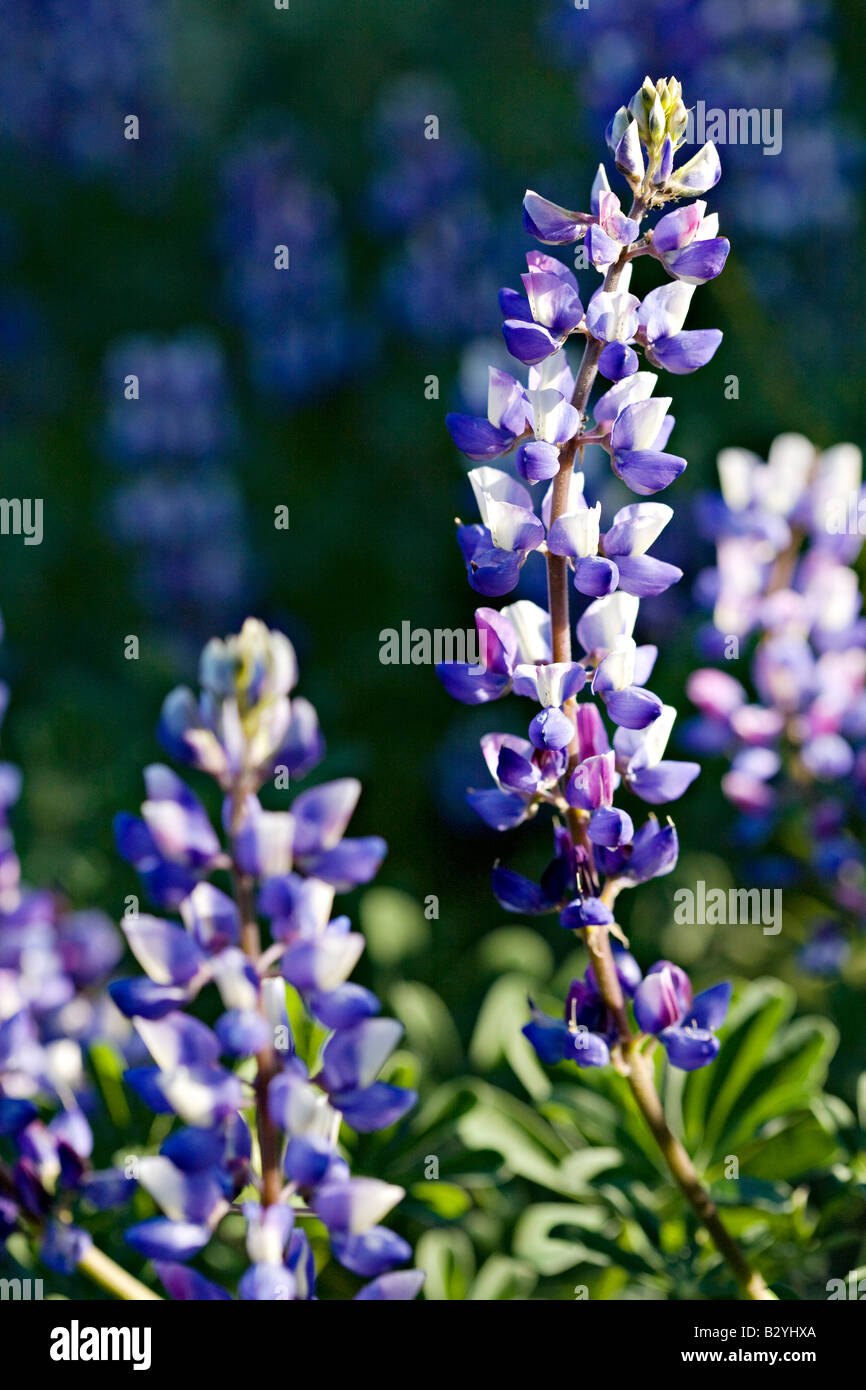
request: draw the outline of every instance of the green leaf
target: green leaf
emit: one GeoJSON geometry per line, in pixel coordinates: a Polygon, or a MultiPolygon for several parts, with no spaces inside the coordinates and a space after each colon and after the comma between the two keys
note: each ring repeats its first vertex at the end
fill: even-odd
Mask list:
{"type": "Polygon", "coordinates": [[[447,1007],[438,995],[427,985],[414,981],[398,981],[389,988],[387,998],[396,1018],[405,1026],[407,1045],[424,1065],[452,1075],[460,1066],[462,1051],[459,1035],[447,1007]]]}
{"type": "Polygon", "coordinates": [[[472,1244],[465,1232],[455,1228],[447,1230],[431,1230],[422,1235],[416,1246],[416,1267],[425,1271],[424,1298],[429,1301],[466,1300],[475,1272],[475,1256],[472,1244]]]}
{"type": "Polygon", "coordinates": [[[536,981],[550,980],[554,967],[553,953],[540,933],[527,927],[513,926],[504,926],[485,935],[478,948],[479,963],[483,971],[498,976],[511,972],[518,972],[536,981]]]}
{"type": "Polygon", "coordinates": [[[428,946],[430,938],[429,924],[420,905],[409,894],[393,888],[377,887],[368,890],[361,899],[359,910],[360,922],[370,956],[380,966],[393,966],[407,957],[418,954],[428,946]]]}
{"type": "Polygon", "coordinates": [[[416,1182],[410,1189],[410,1195],[434,1212],[437,1216],[446,1220],[458,1220],[471,1207],[471,1200],[467,1193],[456,1184],[437,1181],[416,1182]]]}
{"type": "Polygon", "coordinates": [[[473,1301],[518,1301],[528,1298],[538,1281],[538,1274],[528,1263],[500,1254],[494,1254],[489,1257],[479,1271],[471,1287],[468,1297],[473,1301]]]}
{"type": "Polygon", "coordinates": [[[492,1071],[504,1059],[532,1097],[541,1099],[549,1095],[552,1083],[528,1041],[521,1032],[522,1024],[530,1019],[526,996],[531,985],[525,976],[512,973],[501,977],[489,989],[479,1012],[469,1048],[469,1055],[472,1065],[482,1072],[492,1071]]]}

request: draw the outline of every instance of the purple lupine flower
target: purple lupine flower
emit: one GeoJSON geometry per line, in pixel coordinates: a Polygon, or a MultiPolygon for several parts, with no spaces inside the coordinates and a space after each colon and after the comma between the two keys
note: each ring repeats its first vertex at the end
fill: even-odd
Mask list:
{"type": "MultiPolygon", "coordinates": [[[[567,583],[555,613],[525,599],[501,609],[477,609],[475,626],[489,639],[488,660],[477,665],[442,664],[436,671],[449,693],[465,704],[482,704],[513,694],[533,702],[526,736],[490,732],[481,745],[494,786],[468,791],[468,802],[492,830],[512,830],[548,807],[554,816],[554,856],[537,882],[498,862],[491,877],[495,897],[506,911],[537,916],[550,913],[593,944],[617,929],[612,906],[620,892],[672,871],[679,853],[676,829],[651,815],[639,825],[623,796],[657,807],[681,798],[699,773],[699,763],[665,758],[677,710],[648,689],[658,650],[634,639],[642,599],[660,595],[681,578],[680,568],[648,553],[674,515],[671,507],[651,500],[620,505],[605,527],[593,463],[599,450],[608,454],[613,475],[642,498],[671,485],[686,467],[686,460],[666,450],[672,429],[671,398],[654,395],[657,375],[638,368],[640,351],[650,366],[679,375],[710,360],[722,336],[716,331],[684,327],[695,287],[721,272],[728,248],[703,200],[665,212],[649,232],[642,225],[650,212],[713,187],[721,171],[714,146],[678,164],[687,119],[679,85],[674,79],[646,84],[612,120],[607,137],[634,202],[627,214],[600,167],[586,212],[570,210],[530,190],[524,199],[524,228],[552,247],[586,240],[590,267],[603,276],[601,287],[590,293],[554,254],[530,252],[523,296],[511,289],[500,291],[504,338],[513,356],[530,367],[525,380],[491,368],[488,418],[450,416],[447,424],[456,445],[478,465],[469,474],[481,521],[458,529],[471,587],[492,599],[512,591],[531,552],[545,554],[551,596],[572,573],[574,588],[587,599],[574,628],[583,655],[572,659],[567,583]],[[630,291],[631,261],[651,253],[671,279],[640,298],[630,291]],[[576,376],[566,357],[574,337],[583,341],[583,360],[576,376]],[[519,478],[488,463],[513,452],[519,478]],[[613,383],[590,405],[591,388],[598,372],[613,383]],[[546,484],[539,506],[533,494],[538,481],[546,484]]],[[[525,1032],[543,1061],[603,1066],[623,1040],[624,1012],[605,1003],[593,969],[572,987],[563,1018],[550,1018],[534,1008],[525,1032]]],[[[657,1028],[673,1064],[687,1069],[710,1062],[717,1049],[718,991],[700,997],[694,1017],[690,990],[657,1028]]],[[[623,955],[618,985],[647,1020],[653,994],[669,977],[656,971],[641,985],[637,963],[623,955]]],[[[839,758],[839,750],[824,741],[815,751],[825,767],[839,758]]]]}
{"type": "MultiPolygon", "coordinates": [[[[296,657],[288,639],[249,618],[238,635],[208,643],[200,660],[201,697],[184,688],[166,698],[159,734],[173,755],[214,779],[224,797],[221,839],[201,802],[181,778],[163,766],[148,768],[142,818],[119,818],[118,841],[160,906],[177,908],[181,922],[136,913],[122,922],[131,951],[147,976],[113,984],[114,1001],[131,1019],[152,1063],[126,1072],[127,1083],[153,1111],[178,1119],[157,1156],[139,1160],[139,1181],[161,1212],[126,1231],[129,1245],[152,1261],[171,1298],[228,1298],[226,1291],[186,1269],[186,1263],[204,1249],[243,1191],[257,1190],[258,1200],[242,1203],[249,1264],[237,1287],[240,1300],[267,1301],[315,1298],[315,1266],[302,1219],[313,1212],[326,1224],[334,1257],[357,1277],[373,1281],[371,1298],[409,1299],[418,1291],[417,1279],[380,1282],[412,1256],[407,1244],[379,1223],[403,1196],[403,1189],[371,1178],[352,1177],[338,1145],[342,1122],[363,1133],[397,1124],[415,1101],[414,1093],[380,1078],[401,1038],[401,1024],[380,1017],[376,995],[348,981],[365,944],[345,916],[334,916],[334,895],[373,878],[386,852],[381,838],[346,834],[362,789],[352,777],[324,783],[296,795],[290,811],[265,809],[258,795],[278,771],[301,776],[321,758],[324,749],[312,706],[292,694],[297,678],[296,657]],[[286,993],[298,996],[311,1020],[328,1034],[323,1046],[306,1058],[292,1034],[286,993]],[[217,997],[219,1013],[212,1028],[184,1009],[203,993],[217,997]],[[258,1136],[256,1158],[246,1113],[254,1106],[258,1136]],[[270,922],[270,944],[261,941],[260,919],[270,922]],[[186,890],[168,868],[187,874],[186,890]]],[[[504,631],[503,675],[516,653],[504,631]]]]}
{"type": "MultiPolygon", "coordinates": [[[[122,1052],[127,1048],[131,1029],[102,991],[122,955],[122,938],[108,918],[98,911],[71,911],[58,891],[33,889],[23,882],[9,822],[9,811],[19,796],[21,777],[12,766],[4,763],[0,777],[0,1133],[0,1229],[4,1238],[20,1225],[37,1239],[41,1261],[56,1272],[72,1273],[91,1245],[90,1237],[78,1226],[77,1203],[82,1196],[101,1209],[125,1204],[136,1186],[118,1169],[94,1170],[91,1123],[96,1098],[86,1063],[90,1046],[101,1041],[122,1052]]],[[[0,711],[5,712],[9,693],[0,686],[0,711]]]]}
{"type": "Polygon", "coordinates": [[[700,577],[700,590],[713,604],[713,626],[727,644],[756,639],[750,670],[739,679],[725,671],[707,668],[692,673],[686,690],[701,716],[686,731],[691,746],[722,754],[730,764],[722,779],[722,791],[764,842],[784,814],[800,806],[808,813],[811,866],[829,888],[839,912],[861,918],[866,908],[863,853],[845,829],[861,812],[864,783],[863,747],[866,736],[866,631],[855,564],[864,540],[857,521],[863,496],[861,451],[845,443],[819,453],[803,436],[788,434],[774,440],[765,463],[747,450],[725,449],[717,460],[723,495],[703,503],[716,538],[717,565],[700,577]]]}
{"type": "Polygon", "coordinates": [[[102,435],[104,451],[114,467],[127,475],[113,489],[106,524],[134,558],[134,589],[144,608],[157,616],[171,615],[173,625],[198,644],[214,611],[232,621],[239,592],[251,569],[242,497],[229,463],[239,432],[232,405],[222,347],[203,332],[187,332],[165,341],[140,335],[119,340],[110,346],[103,371],[107,408],[102,435]]]}
{"type": "Polygon", "coordinates": [[[375,165],[367,196],[369,222],[385,251],[379,305],[401,334],[428,344],[448,343],[495,328],[495,266],[500,258],[503,238],[487,187],[489,173],[480,149],[464,128],[453,91],[443,84],[413,73],[389,82],[378,97],[369,132],[375,165]]]}
{"type": "Polygon", "coordinates": [[[324,181],[309,169],[302,135],[284,134],[273,140],[245,140],[223,165],[223,201],[218,240],[224,263],[225,297],[229,313],[243,333],[251,379],[265,397],[294,404],[326,390],[360,361],[363,346],[373,350],[372,336],[350,320],[347,303],[348,274],[336,200],[324,181]]]}

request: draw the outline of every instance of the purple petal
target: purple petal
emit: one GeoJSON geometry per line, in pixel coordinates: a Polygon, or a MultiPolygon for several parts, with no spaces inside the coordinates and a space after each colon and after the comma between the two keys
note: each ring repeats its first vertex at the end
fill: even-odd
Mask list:
{"type": "Polygon", "coordinates": [[[483,461],[496,458],[507,452],[514,443],[514,435],[507,430],[496,428],[486,419],[451,413],[446,416],[446,425],[457,448],[472,460],[483,461]]]}
{"type": "Polygon", "coordinates": [[[528,365],[537,364],[553,354],[559,348],[559,343],[546,328],[534,323],[529,324],[517,319],[506,319],[502,326],[503,335],[509,352],[518,360],[528,365]]]}
{"type": "Polygon", "coordinates": [[[670,337],[657,338],[647,350],[647,358],[655,365],[677,375],[690,373],[700,368],[710,361],[722,340],[722,332],[716,329],[683,331],[670,337]]]}
{"type": "Polygon", "coordinates": [[[557,245],[573,243],[580,239],[592,219],[589,215],[571,211],[543,197],[531,189],[526,191],[523,204],[523,226],[528,233],[544,243],[557,245]]]}
{"type": "Polygon", "coordinates": [[[686,460],[681,457],[652,450],[640,450],[615,454],[613,462],[614,472],[638,495],[651,495],[665,488],[679,476],[687,466],[686,460]]]}
{"type": "Polygon", "coordinates": [[[155,1260],[182,1261],[189,1259],[203,1249],[210,1238],[210,1231],[207,1225],[188,1222],[175,1222],[166,1218],[158,1217],[129,1228],[125,1233],[125,1239],[131,1247],[146,1258],[155,1260]]]}
{"type": "Polygon", "coordinates": [[[631,790],[648,804],[658,805],[673,801],[681,797],[701,771],[699,763],[680,761],[662,761],[653,767],[639,771],[629,776],[628,780],[631,790]]]}
{"type": "Polygon", "coordinates": [[[643,554],[632,556],[617,556],[616,562],[619,572],[619,587],[625,591],[641,598],[659,595],[681,579],[683,573],[678,567],[643,554]]]}
{"type": "Polygon", "coordinates": [[[637,686],[631,686],[621,691],[605,691],[602,696],[609,715],[616,724],[629,729],[644,729],[658,717],[662,709],[662,701],[651,692],[637,686]]]}

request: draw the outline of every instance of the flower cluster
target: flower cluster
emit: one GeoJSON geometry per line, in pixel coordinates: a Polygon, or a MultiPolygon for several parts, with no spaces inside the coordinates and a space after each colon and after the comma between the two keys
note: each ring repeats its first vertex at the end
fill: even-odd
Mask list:
{"type": "MultiPolygon", "coordinates": [[[[702,106],[719,111],[755,109],[755,93],[761,92],[761,107],[773,120],[772,130],[738,143],[724,209],[740,231],[771,238],[777,263],[780,241],[793,241],[807,226],[831,226],[849,214],[855,193],[851,174],[856,147],[838,109],[839,80],[829,10],[820,0],[727,0],[724,13],[694,0],[647,0],[638,8],[622,0],[576,8],[572,0],[552,0],[542,23],[545,52],[555,53],[564,66],[580,75],[576,90],[583,105],[603,117],[621,90],[638,80],[640,71],[658,62],[672,65],[688,89],[713,95],[702,106]],[[810,188],[808,212],[801,206],[798,190],[810,188]]],[[[720,138],[732,144],[736,137],[724,129],[720,138]]],[[[767,262],[771,279],[779,275],[767,262]]]]}
{"type": "Polygon", "coordinates": [[[243,333],[251,378],[258,389],[274,399],[298,403],[323,390],[346,373],[359,356],[355,346],[365,335],[354,335],[347,311],[347,269],[336,201],[330,189],[306,170],[300,139],[285,134],[278,139],[248,140],[227,160],[222,173],[223,201],[218,238],[225,268],[225,293],[229,311],[243,333]]]}
{"type": "MultiPolygon", "coordinates": [[[[36,1236],[43,1261],[57,1271],[70,1272],[90,1245],[90,1238],[73,1220],[76,1202],[83,1197],[101,1209],[125,1203],[133,1186],[119,1170],[94,1171],[91,1160],[95,1142],[89,1117],[95,1102],[85,1057],[92,1042],[109,1039],[123,1047],[129,1029],[102,989],[122,954],[122,938],[107,917],[97,911],[70,911],[54,890],[29,888],[23,881],[8,816],[21,791],[19,769],[5,762],[0,765],[0,1241],[19,1228],[36,1236]]],[[[9,691],[0,685],[0,711],[5,712],[9,691]]]]}
{"type": "MultiPolygon", "coordinates": [[[[469,792],[470,804],[496,830],[511,829],[548,806],[554,813],[554,857],[538,883],[499,865],[493,875],[494,892],[505,909],[523,913],[557,912],[564,927],[596,939],[615,928],[613,904],[620,891],[672,870],[678,854],[676,830],[651,814],[639,829],[615,799],[624,791],[655,807],[681,797],[700,770],[698,764],[667,759],[664,754],[677,712],[647,688],[658,650],[633,638],[641,599],[662,593],[682,576],[675,566],[648,553],[673,515],[670,507],[650,500],[624,504],[604,527],[601,503],[587,498],[588,479],[573,466],[590,444],[607,451],[614,476],[642,498],[657,493],[683,472],[687,461],[665,449],[674,423],[668,397],[654,397],[657,373],[639,369],[639,350],[650,366],[676,374],[693,371],[713,357],[721,333],[683,326],[695,287],[721,272],[729,247],[702,198],[666,212],[648,229],[642,225],[650,212],[713,187],[721,171],[711,143],[682,165],[675,162],[687,120],[677,80],[645,81],[628,107],[618,110],[606,137],[633,199],[626,214],[600,166],[588,213],[569,211],[529,191],[524,202],[524,226],[549,245],[585,242],[588,261],[604,279],[585,304],[575,274],[551,254],[530,252],[523,294],[502,290],[503,332],[510,353],[529,367],[527,383],[491,368],[487,419],[451,415],[447,421],[453,440],[478,466],[469,475],[482,520],[457,532],[472,588],[488,597],[504,595],[515,587],[528,554],[539,550],[547,560],[549,609],[526,600],[476,611],[481,664],[442,664],[437,671],[450,694],[467,704],[487,703],[512,691],[537,705],[524,738],[502,733],[486,734],[481,746],[495,787],[469,792]],[[640,299],[629,291],[631,263],[638,256],[655,256],[671,279],[640,299]],[[575,627],[582,655],[572,660],[568,581],[589,600],[575,627]],[[585,344],[576,377],[567,362],[567,343],[575,336],[585,344]],[[488,462],[512,452],[519,479],[488,462]],[[599,371],[611,384],[589,409],[591,390],[599,371]],[[531,491],[539,481],[550,484],[538,509],[531,491]],[[616,728],[611,739],[602,710],[616,728]]],[[[686,980],[662,962],[639,987],[640,973],[628,957],[632,988],[640,988],[639,1028],[662,1036],[674,1065],[692,1067],[712,1060],[721,996],[693,1003],[686,980]],[[664,1005],[650,1006],[661,983],[664,1005]]],[[[536,1018],[527,1033],[548,1060],[559,1047],[582,1066],[608,1061],[610,1040],[627,1026],[621,1003],[617,1019],[591,977],[574,985],[563,1024],[536,1018]],[[591,1045],[564,1043],[564,1028],[570,1037],[589,1029],[591,1045]]]]}
{"type": "Polygon", "coordinates": [[[162,0],[147,0],[131,8],[119,0],[84,0],[74,6],[55,0],[44,3],[24,2],[1,7],[0,26],[0,95],[6,132],[31,149],[45,149],[71,167],[79,178],[124,177],[134,167],[138,184],[143,176],[164,176],[181,128],[170,97],[169,68],[166,58],[169,12],[162,0]],[[124,139],[124,122],[135,112],[147,138],[138,143],[124,139]]]}
{"type": "Polygon", "coordinates": [[[481,153],[462,127],[452,91],[414,75],[389,84],[378,103],[371,129],[371,142],[378,155],[368,194],[369,218],[375,232],[387,242],[388,254],[382,281],[382,302],[400,329],[423,341],[439,342],[455,340],[492,327],[491,310],[496,287],[490,262],[497,260],[497,221],[485,195],[481,153]]]}
{"type": "Polygon", "coordinates": [[[217,613],[230,622],[250,567],[242,496],[226,461],[237,441],[237,425],[232,408],[223,353],[218,343],[205,333],[187,332],[167,341],[141,336],[116,341],[107,355],[104,371],[107,405],[103,447],[114,466],[130,475],[113,490],[110,519],[111,531],[132,554],[136,594],[144,607],[160,616],[171,615],[174,627],[199,642],[204,625],[217,613]]]}
{"type": "Polygon", "coordinates": [[[185,1299],[229,1297],[186,1263],[205,1247],[232,1204],[243,1213],[250,1264],[238,1287],[241,1299],[271,1300],[315,1297],[313,1256],[300,1216],[316,1216],[327,1229],[334,1255],[350,1272],[370,1280],[358,1298],[414,1298],[421,1276],[394,1270],[412,1254],[404,1241],[379,1223],[404,1193],[380,1180],[352,1177],[338,1142],[342,1121],[359,1133],[385,1128],[400,1119],[415,1101],[412,1092],[376,1079],[401,1036],[400,1024],[380,1017],[377,996],[348,980],[365,944],[345,916],[331,916],[335,894],[370,880],[386,852],[378,837],[351,838],[344,835],[362,789],[349,777],[298,794],[290,811],[264,810],[258,795],[265,783],[301,777],[320,761],[324,748],[314,708],[303,697],[289,698],[298,674],[289,640],[250,618],[239,635],[207,644],[200,663],[201,697],[182,687],[167,696],[160,723],[161,739],[173,757],[213,777],[224,797],[225,846],[195,793],[167,766],[148,767],[142,816],[120,815],[117,842],[159,908],[179,911],[181,923],[135,912],[122,922],[130,948],[146,974],[114,983],[111,996],[139,1033],[154,1064],[127,1072],[128,1084],[154,1110],[180,1120],[158,1153],[139,1160],[138,1179],[164,1213],[127,1231],[128,1243],[152,1260],[171,1297],[185,1299]],[[203,991],[213,991],[222,1008],[212,1029],[184,1009],[203,991]],[[302,1057],[286,1000],[305,1005],[313,1041],[302,1057]],[[260,916],[270,922],[270,944],[260,941],[260,916]],[[231,894],[211,881],[225,874],[231,894]],[[256,1144],[248,1121],[255,1114],[256,1144]]]}
{"type": "MultiPolygon", "coordinates": [[[[716,541],[717,565],[699,577],[699,596],[712,606],[714,627],[707,637],[714,649],[728,658],[740,656],[740,644],[749,644],[751,695],[745,684],[721,669],[705,668],[691,675],[687,692],[701,714],[688,731],[693,748],[725,756],[731,762],[721,788],[745,819],[750,842],[768,840],[791,809],[806,808],[809,852],[816,879],[829,888],[834,906],[861,919],[866,910],[866,861],[849,821],[856,810],[862,813],[866,791],[866,627],[855,564],[863,546],[862,456],[854,445],[842,444],[821,452],[802,436],[788,433],[773,441],[766,463],[744,449],[725,449],[718,460],[722,494],[704,502],[705,519],[716,541]]],[[[827,924],[822,925],[820,940],[827,944],[827,924]]]]}

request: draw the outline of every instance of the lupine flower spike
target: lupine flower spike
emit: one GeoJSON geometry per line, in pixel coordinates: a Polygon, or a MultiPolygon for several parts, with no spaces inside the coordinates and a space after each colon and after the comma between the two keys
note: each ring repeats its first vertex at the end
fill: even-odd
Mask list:
{"type": "Polygon", "coordinates": [[[810,889],[826,903],[826,918],[816,922],[800,959],[806,970],[833,975],[847,956],[848,943],[839,919],[866,917],[866,871],[861,832],[866,776],[866,624],[855,564],[862,549],[862,456],[854,444],[840,444],[820,453],[803,435],[786,434],[773,441],[766,464],[745,449],[726,448],[718,458],[722,496],[704,499],[704,516],[716,541],[717,566],[698,577],[698,596],[712,607],[714,627],[705,634],[712,652],[732,659],[751,643],[749,686],[722,669],[706,668],[693,672],[686,690],[701,714],[687,731],[692,746],[705,755],[720,754],[730,761],[721,789],[740,814],[742,839],[753,848],[768,844],[786,813],[804,809],[808,824],[806,864],[789,859],[789,873],[804,878],[811,874],[810,889]]]}
{"type": "Polygon", "coordinates": [[[529,190],[524,201],[524,227],[549,247],[584,242],[588,261],[603,281],[588,294],[571,269],[547,251],[529,252],[521,292],[502,290],[503,334],[511,355],[529,368],[526,380],[491,368],[487,419],[451,415],[446,422],[456,444],[477,466],[469,474],[481,520],[457,531],[472,589],[490,599],[512,592],[531,551],[545,556],[548,584],[547,609],[525,599],[475,612],[486,655],[484,669],[447,663],[437,669],[449,693],[465,703],[488,703],[511,692],[533,702],[525,738],[492,732],[481,741],[494,786],[469,792],[470,803],[490,827],[509,830],[549,807],[554,821],[554,857],[538,883],[497,865],[492,888],[504,909],[525,914],[557,914],[563,927],[584,939],[592,962],[583,980],[573,982],[560,1019],[533,1010],[524,1030],[543,1062],[595,1067],[612,1063],[625,1075],[675,1178],[750,1298],[773,1297],[730,1238],[678,1140],[668,1130],[643,1047],[657,1037],[673,1066],[689,1071],[713,1062],[731,989],[724,984],[694,997],[686,973],[668,961],[656,962],[644,976],[628,950],[612,947],[618,894],[674,869],[678,851],[676,829],[651,812],[638,827],[620,795],[657,807],[680,798],[697,775],[700,766],[665,756],[676,712],[648,688],[658,651],[634,639],[640,600],[660,594],[682,576],[677,567],[649,553],[674,515],[670,506],[655,500],[628,501],[604,524],[597,470],[583,472],[584,451],[592,444],[608,454],[612,473],[640,499],[652,498],[685,471],[686,460],[667,448],[674,423],[669,395],[657,394],[658,373],[688,374],[711,360],[721,340],[718,330],[685,327],[695,288],[721,273],[729,247],[703,197],[721,177],[718,154],[710,143],[685,163],[676,162],[688,121],[679,83],[673,79],[646,82],[608,124],[607,140],[632,201],[626,212],[600,165],[587,212],[568,210],[529,190]],[[632,261],[640,256],[656,258],[668,279],[641,299],[631,291],[632,261]],[[569,587],[587,599],[576,625],[579,655],[572,651],[569,587]],[[575,376],[567,357],[575,339],[584,345],[575,376]],[[590,408],[590,398],[599,372],[610,383],[590,408]],[[491,463],[513,452],[516,476],[491,463]],[[650,215],[677,204],[647,226],[650,215]]]}
{"type": "Polygon", "coordinates": [[[412,1252],[402,1239],[380,1223],[404,1194],[400,1187],[369,1177],[352,1177],[339,1141],[343,1122],[359,1133],[395,1125],[414,1103],[414,1093],[379,1079],[403,1031],[395,1021],[379,1017],[380,1001],[368,990],[348,980],[365,944],[346,917],[333,915],[334,896],[373,878],[387,849],[380,838],[345,835],[362,788],[352,777],[324,783],[297,795],[290,811],[264,809],[258,795],[267,782],[304,777],[325,752],[314,708],[302,696],[289,699],[298,677],[294,649],[284,636],[249,618],[238,635],[210,642],[200,660],[201,697],[183,687],[166,698],[159,728],[163,744],[175,759],[213,778],[223,797],[221,838],[195,792],[167,765],[146,768],[142,816],[121,815],[116,825],[120,852],[135,866],[155,907],[171,918],[141,914],[126,917],[121,925],[144,974],[117,982],[111,989],[118,1008],[133,1021],[153,1063],[127,1071],[128,1085],[156,1112],[178,1119],[158,1153],[139,1159],[139,1180],[163,1214],[132,1226],[126,1240],[153,1263],[172,1299],[201,1300],[230,1298],[189,1263],[208,1243],[228,1211],[240,1212],[245,1228],[249,1266],[239,1282],[240,1300],[311,1299],[315,1297],[315,1260],[303,1221],[316,1216],[327,1231],[336,1260],[364,1282],[357,1299],[414,1299],[424,1276],[400,1269],[412,1252]],[[185,1010],[202,993],[213,995],[222,1007],[212,1028],[185,1010]],[[302,1006],[312,1027],[306,1029],[304,1045],[292,1034],[288,1001],[302,1006]],[[260,918],[270,922],[270,942],[261,941],[260,918]],[[322,1042],[306,1045],[306,1032],[322,1042]]]}

